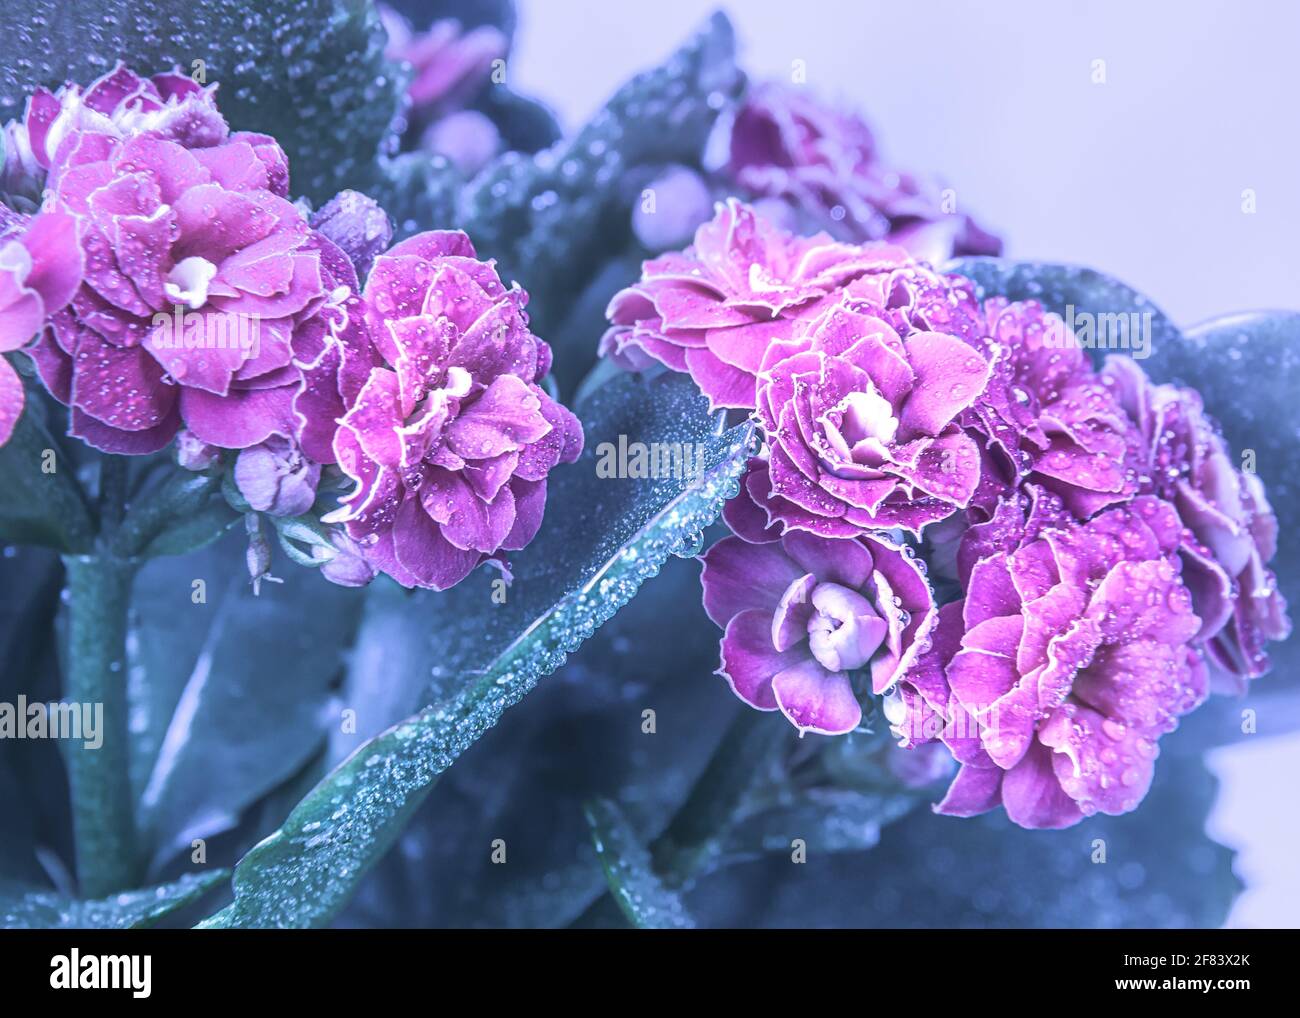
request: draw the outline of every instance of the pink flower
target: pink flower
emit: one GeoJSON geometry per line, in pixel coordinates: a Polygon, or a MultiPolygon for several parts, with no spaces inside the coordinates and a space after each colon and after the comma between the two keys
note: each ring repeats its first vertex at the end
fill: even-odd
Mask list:
{"type": "Polygon", "coordinates": [[[1029,828],[1064,828],[1097,811],[1115,815],[1133,810],[1149,788],[1160,737],[1206,697],[1208,680],[1199,655],[1188,646],[1201,626],[1181,577],[1178,550],[1182,527],[1172,506],[1148,496],[1106,511],[1087,523],[1075,523],[1053,495],[1037,490],[1028,516],[1017,498],[1002,503],[991,521],[970,528],[962,549],[964,600],[942,608],[931,646],[901,682],[887,711],[905,745],[942,738],[962,767],[937,811],[966,817],[1003,804],[1012,821],[1029,828]]]}
{"type": "MultiPolygon", "coordinates": [[[[32,217],[21,216],[0,204],[0,354],[20,349],[36,336],[47,316],[65,306],[80,285],[83,269],[82,254],[78,243],[76,218],[63,212],[42,212],[32,217]]],[[[6,359],[0,356],[0,446],[7,442],[25,405],[22,382],[6,359]]]]}
{"type": "Polygon", "coordinates": [[[263,442],[242,450],[237,458],[234,470],[234,481],[252,509],[278,516],[297,516],[306,513],[314,503],[322,465],[306,459],[299,448],[290,440],[274,434],[263,442]]]}
{"type": "MultiPolygon", "coordinates": [[[[293,431],[292,401],[299,382],[294,332],[328,301],[321,253],[328,242],[314,235],[287,197],[288,179],[284,154],[271,138],[250,134],[228,134],[206,91],[179,77],[161,107],[158,87],[120,68],[81,95],[70,87],[43,141],[32,126],[33,147],[50,157],[49,177],[59,208],[80,216],[85,281],[67,308],[54,314],[32,353],[47,389],[72,408],[71,433],[107,452],[138,454],[162,449],[183,424],[202,442],[225,448],[244,448],[293,431]]],[[[53,99],[36,96],[28,120],[41,125],[40,105],[53,99]]]]}
{"type": "Polygon", "coordinates": [[[804,239],[782,231],[734,199],[719,207],[713,220],[698,229],[693,247],[645,262],[641,281],[615,295],[606,314],[613,325],[602,338],[601,353],[636,371],[656,362],[690,375],[714,406],[752,409],[756,404],[757,375],[772,341],[789,339],[839,299],[842,288],[854,282],[854,293],[872,301],[897,328],[934,328],[978,335],[977,308],[961,284],[937,275],[910,259],[902,248],[881,244],[857,246],[835,242],[825,235],[804,239]]]}
{"type": "Polygon", "coordinates": [[[955,334],[915,328],[858,281],[846,288],[841,300],[807,325],[800,337],[771,343],[763,359],[758,392],[758,413],[768,444],[767,462],[757,464],[745,478],[745,494],[767,515],[768,523],[829,536],[852,536],[870,529],[902,528],[915,534],[968,504],[980,480],[979,445],[959,426],[958,419],[984,389],[991,367],[979,350],[955,334]]]}
{"type": "Polygon", "coordinates": [[[927,639],[935,616],[931,594],[917,561],[907,550],[883,538],[828,539],[794,531],[774,543],[753,544],[734,536],[720,540],[703,557],[703,599],[707,615],[723,630],[720,673],[743,701],[760,710],[780,710],[799,730],[839,735],[856,729],[862,718],[853,677],[870,671],[869,686],[878,693],[893,685],[911,664],[927,639]]]}
{"type": "Polygon", "coordinates": [[[558,463],[576,460],[583,446],[580,423],[537,384],[550,368],[550,348],[528,330],[523,291],[503,287],[492,264],[478,261],[467,237],[460,232],[427,232],[405,240],[377,259],[364,289],[369,331],[384,362],[370,371],[360,391],[351,397],[334,441],[338,464],[357,485],[325,522],[342,522],[373,564],[404,585],[447,589],[497,552],[521,549],[532,539],[541,523],[548,471],[558,463]]]}
{"type": "Polygon", "coordinates": [[[204,87],[177,71],[142,78],[120,63],[85,89],[70,83],[55,92],[40,88],[29,98],[25,118],[7,127],[5,175],[7,189],[39,194],[47,187],[57,188],[61,167],[100,160],[110,147],[131,137],[142,136],[172,141],[187,148],[207,148],[224,142],[229,131],[215,104],[215,86],[204,87]]]}
{"type": "Polygon", "coordinates": [[[1244,691],[1244,681],[1264,674],[1271,667],[1265,643],[1288,638],[1292,627],[1274,575],[1266,566],[1276,553],[1278,525],[1258,476],[1235,467],[1221,433],[1206,414],[1198,392],[1173,385],[1153,385],[1137,363],[1128,357],[1110,356],[1102,375],[1140,435],[1138,458],[1140,491],[1157,495],[1173,504],[1186,528],[1180,550],[1194,606],[1204,623],[1197,642],[1204,643],[1208,657],[1230,677],[1233,691],[1244,691]]]}
{"type": "Polygon", "coordinates": [[[493,120],[475,110],[463,108],[489,83],[491,69],[505,58],[510,40],[496,28],[486,24],[467,31],[454,19],[437,20],[424,32],[416,32],[401,14],[381,4],[379,11],[390,41],[385,53],[391,60],[410,63],[414,73],[408,92],[410,102],[408,138],[418,140],[420,149],[448,157],[468,177],[494,157],[502,142],[493,120]]]}
{"type": "Polygon", "coordinates": [[[985,302],[989,353],[995,364],[990,384],[965,417],[963,422],[982,437],[986,452],[985,484],[979,500],[987,512],[1003,493],[1023,483],[1038,484],[1057,494],[1076,517],[1086,519],[1102,509],[1131,499],[1138,489],[1133,460],[1138,436],[1107,385],[1092,368],[1087,352],[1076,342],[1059,316],[1045,312],[1037,301],[1011,303],[999,296],[985,302]]]}
{"type": "Polygon", "coordinates": [[[483,25],[466,32],[456,19],[440,19],[421,32],[416,32],[401,14],[381,3],[380,14],[388,36],[387,56],[392,60],[408,62],[413,67],[414,77],[408,89],[413,108],[418,112],[446,113],[458,108],[479,88],[486,83],[494,61],[505,58],[509,41],[495,26],[483,25]]]}
{"type": "Polygon", "coordinates": [[[817,101],[803,90],[768,82],[751,89],[731,128],[727,174],[771,214],[778,214],[781,203],[792,213],[779,220],[793,227],[809,224],[845,241],[858,242],[887,239],[903,246],[916,256],[936,263],[961,255],[999,255],[1002,243],[955,209],[955,194],[945,197],[937,188],[883,164],[867,124],[856,114],[842,112],[817,101]]]}

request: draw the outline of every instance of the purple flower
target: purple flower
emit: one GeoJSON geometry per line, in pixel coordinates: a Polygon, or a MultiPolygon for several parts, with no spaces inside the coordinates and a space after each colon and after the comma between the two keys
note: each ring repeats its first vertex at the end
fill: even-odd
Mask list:
{"type": "MultiPolygon", "coordinates": [[[[76,217],[62,212],[42,212],[32,217],[22,216],[0,204],[0,355],[23,347],[36,336],[47,316],[63,307],[77,291],[82,279],[83,263],[78,239],[76,217]]],[[[24,392],[22,382],[7,360],[0,356],[0,447],[7,442],[24,407],[24,392]]]]}
{"type": "Polygon", "coordinates": [[[780,230],[734,199],[718,207],[714,219],[697,230],[693,247],[645,262],[641,281],[615,295],[606,313],[612,325],[601,341],[601,353],[636,371],[658,362],[674,370],[689,373],[714,406],[753,409],[756,403],[757,376],[770,343],[796,335],[803,322],[815,318],[840,299],[840,291],[852,281],[854,294],[870,300],[898,327],[936,328],[978,335],[977,309],[967,290],[911,260],[902,248],[881,244],[858,246],[836,242],[824,235],[804,239],[780,230]]]}
{"type": "Polygon", "coordinates": [[[699,226],[710,219],[714,203],[707,184],[699,174],[686,166],[668,165],[650,182],[632,211],[631,224],[634,235],[645,248],[652,251],[662,251],[688,244],[699,226]]]}
{"type": "Polygon", "coordinates": [[[1186,529],[1180,548],[1187,583],[1192,592],[1195,610],[1204,622],[1197,642],[1204,643],[1207,655],[1229,677],[1232,690],[1242,692],[1246,680],[1265,674],[1271,665],[1265,649],[1266,641],[1286,639],[1292,630],[1285,603],[1268,563],[1276,553],[1278,525],[1258,476],[1235,467],[1221,433],[1206,414],[1198,392],[1171,385],[1153,385],[1137,363],[1128,357],[1110,356],[1102,375],[1140,435],[1138,460],[1140,491],[1160,496],[1174,505],[1186,529]]]}
{"type": "Polygon", "coordinates": [[[225,448],[247,448],[275,434],[293,434],[292,400],[300,382],[293,343],[298,325],[314,316],[329,299],[321,263],[324,240],[316,236],[286,197],[288,184],[284,154],[269,137],[249,134],[229,134],[202,92],[186,91],[184,101],[149,110],[156,101],[142,80],[122,69],[88,90],[82,113],[100,88],[128,91],[111,118],[82,116],[55,147],[49,177],[59,207],[80,216],[85,281],[67,308],[53,315],[32,354],[47,389],[72,408],[70,432],[103,451],[137,455],[165,447],[183,424],[202,442],[225,448]],[[135,133],[136,124],[153,125],[135,133]]]}
{"type": "Polygon", "coordinates": [[[720,540],[703,557],[703,600],[707,614],[723,631],[720,673],[743,701],[760,710],[780,710],[799,730],[836,735],[854,730],[862,719],[854,676],[870,673],[869,687],[879,692],[891,686],[906,671],[926,641],[935,616],[931,593],[918,563],[908,550],[878,536],[832,540],[794,531],[777,541],[757,545],[733,536],[720,540]]]}
{"type": "Polygon", "coordinates": [[[805,91],[769,82],[752,89],[731,128],[726,174],[768,210],[783,203],[792,213],[783,220],[795,229],[808,224],[814,229],[826,229],[836,238],[857,243],[885,239],[905,246],[914,256],[938,263],[954,256],[1000,254],[1001,242],[955,210],[955,194],[946,196],[935,187],[882,164],[868,125],[856,114],[841,112],[816,101],[805,91]]]}
{"type": "Polygon", "coordinates": [[[1103,509],[1131,499],[1138,489],[1132,460],[1138,436],[1108,386],[1092,368],[1087,354],[1069,333],[1059,316],[1045,312],[1037,301],[1010,303],[998,296],[984,303],[989,349],[995,365],[989,385],[964,418],[964,423],[982,437],[987,469],[978,501],[986,513],[1005,492],[1023,483],[1039,484],[1058,495],[1077,518],[1086,519],[1103,509]]]}
{"type": "MultiPolygon", "coordinates": [[[[177,70],[144,79],[120,63],[85,89],[70,83],[53,92],[41,87],[29,98],[25,118],[6,126],[6,160],[3,172],[6,190],[38,196],[47,188],[57,188],[62,167],[100,161],[111,147],[131,137],[141,136],[174,142],[186,148],[207,148],[223,143],[229,131],[214,102],[215,86],[203,87],[177,70]]],[[[281,176],[287,181],[287,170],[281,157],[281,176]]]]}
{"type": "Polygon", "coordinates": [[[501,147],[501,136],[496,126],[488,116],[475,110],[460,110],[435,119],[420,135],[420,149],[445,157],[468,179],[473,176],[494,158],[501,147]]]}
{"type": "Polygon", "coordinates": [[[408,138],[418,138],[422,149],[448,157],[468,176],[494,156],[500,145],[499,132],[488,117],[464,108],[489,81],[493,66],[505,58],[510,42],[500,30],[488,24],[466,31],[456,19],[437,20],[424,32],[415,32],[408,21],[399,13],[381,3],[379,11],[389,39],[386,54],[390,60],[409,63],[414,73],[407,92],[410,103],[408,138]]]}
{"type": "Polygon", "coordinates": [[[962,767],[937,811],[967,817],[1002,804],[1013,821],[1028,828],[1061,828],[1097,811],[1115,815],[1133,810],[1149,788],[1160,737],[1206,697],[1208,679],[1199,654],[1188,645],[1201,626],[1181,577],[1178,550],[1182,526],[1172,506],[1145,496],[1081,524],[1072,520],[1055,496],[1038,490],[1027,516],[1019,498],[1004,501],[990,521],[970,528],[962,552],[965,600],[943,607],[930,647],[899,685],[888,711],[905,745],[942,738],[962,767]]]}
{"type": "Polygon", "coordinates": [[[388,247],[393,235],[392,225],[386,212],[370,196],[351,190],[343,190],[311,215],[310,222],[311,227],[338,247],[350,260],[357,278],[364,279],[368,274],[375,257],[388,247]]]}
{"type": "Polygon", "coordinates": [[[914,328],[855,283],[798,338],[772,341],[763,359],[758,392],[758,413],[768,444],[767,462],[757,464],[745,478],[745,493],[767,514],[768,523],[829,536],[852,536],[869,529],[903,528],[913,533],[969,504],[981,476],[978,444],[958,425],[958,418],[984,389],[991,367],[979,350],[955,334],[914,328]]]}
{"type": "Polygon", "coordinates": [[[406,585],[448,589],[496,551],[522,549],[538,531],[545,502],[547,473],[558,463],[576,460],[582,448],[582,429],[572,414],[549,397],[537,383],[550,369],[550,348],[528,330],[523,291],[503,287],[491,262],[480,262],[463,232],[425,232],[402,242],[377,259],[363,291],[370,334],[384,362],[370,371],[361,389],[350,399],[333,444],[339,465],[357,485],[325,522],[342,522],[376,567],[406,585]]]}
{"type": "Polygon", "coordinates": [[[322,465],[307,460],[294,442],[280,435],[273,435],[260,444],[241,450],[234,467],[234,478],[240,492],[254,510],[278,516],[297,516],[307,512],[314,502],[322,465]]]}
{"type": "Polygon", "coordinates": [[[319,545],[312,545],[312,557],[322,560],[320,571],[325,578],[336,585],[347,587],[360,587],[368,585],[375,577],[375,570],[366,557],[364,549],[344,532],[337,528],[331,528],[329,536],[333,549],[333,553],[319,545]]]}

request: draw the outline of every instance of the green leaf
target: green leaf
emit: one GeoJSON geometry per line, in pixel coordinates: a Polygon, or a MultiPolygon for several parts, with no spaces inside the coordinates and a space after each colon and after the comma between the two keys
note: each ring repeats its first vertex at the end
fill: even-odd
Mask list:
{"type": "Polygon", "coordinates": [[[682,886],[718,870],[772,853],[790,854],[794,839],[801,839],[809,852],[863,852],[877,845],[882,828],[908,813],[918,802],[919,792],[905,788],[888,767],[886,755],[896,751],[883,732],[866,732],[810,743],[797,739],[792,728],[781,718],[748,710],[739,713],[686,803],[652,848],[658,869],[669,886],[682,886]]]}
{"type": "Polygon", "coordinates": [[[218,0],[195,3],[185,0],[86,0],[74,5],[61,0],[31,0],[0,41],[0,65],[7,69],[0,87],[0,122],[22,116],[26,98],[38,84],[54,88],[69,80],[86,86],[120,59],[141,75],[177,68],[190,75],[201,69],[206,83],[219,82],[218,105],[233,129],[262,132],[275,136],[290,158],[292,190],[320,204],[344,186],[364,189],[375,173],[375,159],[398,111],[405,83],[397,68],[384,59],[385,35],[373,5],[367,0],[218,0]]]}
{"type": "Polygon", "coordinates": [[[207,838],[234,825],[243,811],[294,773],[324,745],[331,686],[339,676],[361,602],[361,593],[329,584],[317,572],[288,565],[282,584],[265,584],[257,597],[249,586],[240,536],[232,536],[195,554],[151,561],[140,570],[133,591],[134,617],[128,640],[129,689],[132,723],[132,775],[143,847],[156,869],[199,837],[207,838]],[[202,581],[202,603],[196,603],[196,581],[202,581]]]}
{"type": "Polygon", "coordinates": [[[303,926],[324,924],[348,898],[359,879],[388,848],[438,775],[635,594],[671,555],[696,554],[703,529],[716,519],[724,500],[734,494],[753,445],[752,424],[727,430],[685,375],[664,375],[651,380],[625,376],[599,389],[581,410],[588,446],[579,462],[558,468],[550,476],[546,520],[535,542],[512,560],[514,579],[504,603],[498,603],[492,571],[483,569],[449,592],[422,596],[429,612],[426,651],[435,703],[363,744],[294,809],[281,829],[250,852],[235,869],[235,902],[206,923],[217,926],[303,926]],[[636,443],[692,443],[702,453],[703,469],[690,477],[599,477],[596,458],[614,448],[621,436],[636,443]]]}
{"type": "Polygon", "coordinates": [[[726,734],[696,782],[689,796],[653,847],[657,867],[672,884],[679,885],[715,864],[722,851],[722,842],[742,812],[752,788],[767,777],[771,763],[792,731],[784,720],[744,707],[737,712],[726,734]]]}
{"type": "Polygon", "coordinates": [[[95,524],[76,476],[74,462],[49,426],[45,401],[29,388],[25,408],[8,442],[0,447],[0,542],[41,545],[65,552],[80,553],[90,550],[94,537],[95,524]]]}
{"type": "Polygon", "coordinates": [[[112,539],[114,553],[127,558],[146,558],[181,554],[202,548],[216,540],[239,521],[241,515],[231,508],[222,494],[220,475],[195,473],[173,466],[162,471],[162,479],[134,496],[121,526],[112,539]]]}
{"type": "MultiPolygon", "coordinates": [[[[18,547],[0,556],[0,662],[0,702],[13,704],[21,693],[32,701],[56,698],[58,686],[53,621],[58,609],[63,578],[59,556],[43,548],[18,547]]],[[[0,876],[27,882],[40,881],[44,876],[36,852],[43,803],[62,802],[68,788],[53,740],[7,740],[0,741],[0,817],[4,818],[4,835],[0,839],[0,876]]]]}
{"type": "Polygon", "coordinates": [[[51,891],[34,888],[0,879],[0,927],[14,929],[125,929],[151,926],[168,915],[195,901],[229,875],[227,870],[215,869],[198,874],[188,874],[173,882],[121,893],[99,900],[80,900],[51,891]]]}
{"type": "MultiPolygon", "coordinates": [[[[525,708],[506,712],[497,726],[440,778],[401,839],[367,877],[337,921],[350,927],[382,923],[404,926],[561,928],[570,925],[597,897],[606,899],[618,926],[623,926],[590,843],[582,805],[594,797],[620,797],[630,821],[647,840],[657,834],[682,804],[741,704],[717,675],[719,631],[698,607],[700,598],[699,562],[672,556],[655,578],[530,694],[525,708]],[[508,866],[495,865],[481,847],[500,837],[512,847],[508,866]],[[647,707],[655,710],[655,734],[647,734],[647,707]],[[665,617],[672,619],[672,640],[663,639],[665,617]]],[[[387,598],[368,607],[342,701],[368,718],[372,699],[389,697],[388,677],[399,683],[423,653],[423,625],[408,639],[400,626],[374,625],[395,618],[387,598]]],[[[765,716],[796,743],[794,729],[782,719],[765,716]]],[[[406,705],[391,721],[408,715],[418,702],[408,688],[406,705]]]]}
{"type": "Polygon", "coordinates": [[[587,804],[586,813],[594,844],[612,894],[621,911],[634,927],[649,929],[680,929],[693,928],[695,924],[686,911],[679,896],[664,886],[652,869],[650,855],[616,805],[608,800],[598,799],[587,804]]]}

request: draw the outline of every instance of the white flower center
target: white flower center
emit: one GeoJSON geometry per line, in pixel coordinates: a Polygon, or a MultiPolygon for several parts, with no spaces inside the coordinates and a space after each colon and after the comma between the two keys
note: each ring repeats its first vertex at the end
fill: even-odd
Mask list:
{"type": "Polygon", "coordinates": [[[851,444],[869,438],[875,439],[885,446],[892,444],[895,439],[900,422],[894,416],[889,401],[872,388],[870,391],[850,393],[841,403],[843,414],[841,430],[851,444]]]}
{"type": "Polygon", "coordinates": [[[164,282],[164,293],[177,304],[185,304],[192,310],[197,310],[205,304],[208,298],[208,287],[217,272],[217,266],[203,257],[193,256],[182,259],[172,268],[164,282]]]}

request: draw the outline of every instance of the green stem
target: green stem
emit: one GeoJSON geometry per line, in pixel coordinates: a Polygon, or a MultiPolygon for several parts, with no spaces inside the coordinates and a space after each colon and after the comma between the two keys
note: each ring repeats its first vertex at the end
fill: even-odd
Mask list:
{"type": "Polygon", "coordinates": [[[70,772],[77,867],[82,895],[96,899],[137,885],[137,871],[133,797],[130,791],[126,651],[127,619],[135,565],[109,556],[65,556],[69,601],[68,680],[65,695],[68,702],[92,705],[91,711],[103,710],[93,749],[86,740],[70,742],[67,757],[70,772]]]}
{"type": "Polygon", "coordinates": [[[100,467],[98,501],[101,533],[114,533],[121,524],[126,505],[129,474],[129,464],[124,456],[109,455],[100,458],[100,467]]]}

